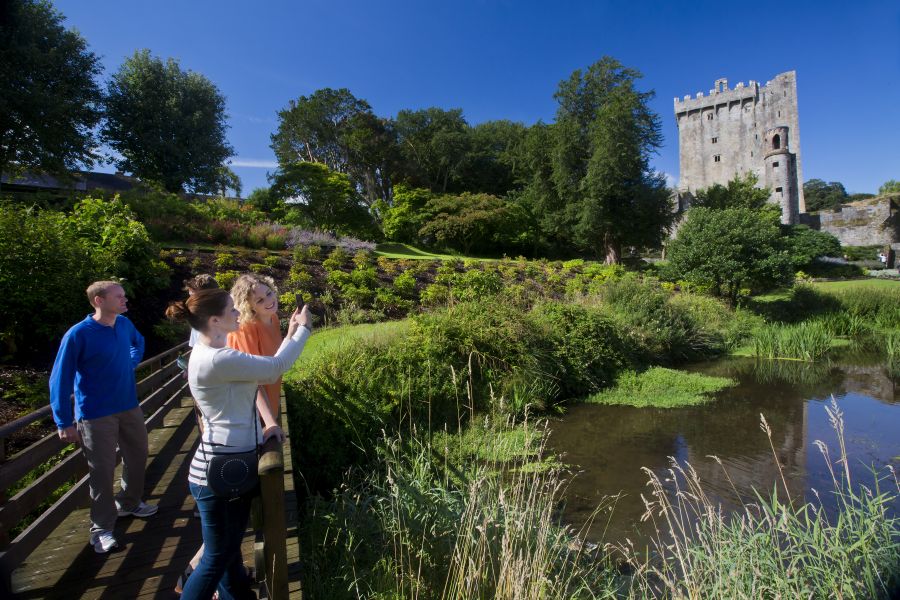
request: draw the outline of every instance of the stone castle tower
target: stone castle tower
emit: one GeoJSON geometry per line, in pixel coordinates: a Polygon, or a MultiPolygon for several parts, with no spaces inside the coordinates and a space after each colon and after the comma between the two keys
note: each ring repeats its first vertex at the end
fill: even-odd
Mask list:
{"type": "Polygon", "coordinates": [[[706,97],[701,91],[693,99],[689,96],[673,101],[679,135],[680,174],[679,193],[685,196],[714,184],[726,184],[738,174],[753,172],[757,177],[760,186],[771,190],[770,202],[782,206],[782,223],[798,223],[799,213],[806,213],[803,195],[799,123],[795,70],[778,75],[763,86],[752,80],[745,86],[742,81],[730,90],[726,79],[718,79],[713,90],[706,97]]]}

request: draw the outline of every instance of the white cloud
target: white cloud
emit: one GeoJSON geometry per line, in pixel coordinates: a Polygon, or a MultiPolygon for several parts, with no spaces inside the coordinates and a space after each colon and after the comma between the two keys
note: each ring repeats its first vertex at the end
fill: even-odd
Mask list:
{"type": "Polygon", "coordinates": [[[273,169],[278,167],[277,162],[271,160],[251,159],[236,157],[230,161],[229,165],[234,167],[255,168],[273,169]]]}
{"type": "Polygon", "coordinates": [[[677,187],[678,181],[674,176],[669,173],[664,172],[666,186],[673,189],[677,187]]]}

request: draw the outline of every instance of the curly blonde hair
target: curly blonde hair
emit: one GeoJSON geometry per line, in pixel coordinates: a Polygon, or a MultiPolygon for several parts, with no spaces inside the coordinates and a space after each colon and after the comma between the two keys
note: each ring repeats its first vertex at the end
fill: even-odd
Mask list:
{"type": "Polygon", "coordinates": [[[252,295],[255,287],[260,284],[265,285],[271,289],[278,296],[278,291],[274,281],[271,277],[258,274],[243,274],[237,278],[231,289],[230,293],[233,299],[235,308],[240,312],[239,323],[245,323],[253,321],[256,317],[251,304],[252,295]]]}

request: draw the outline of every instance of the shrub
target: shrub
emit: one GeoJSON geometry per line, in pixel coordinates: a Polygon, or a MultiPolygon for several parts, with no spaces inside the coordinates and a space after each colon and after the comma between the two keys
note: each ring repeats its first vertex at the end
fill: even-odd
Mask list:
{"type": "Polygon", "coordinates": [[[96,274],[88,244],[78,237],[63,214],[49,211],[35,212],[0,203],[0,312],[4,316],[0,322],[0,341],[5,356],[47,353],[53,349],[66,329],[83,317],[90,308],[83,293],[96,274]]]}
{"type": "Polygon", "coordinates": [[[340,247],[336,247],[322,263],[324,268],[331,271],[343,268],[350,255],[346,250],[340,247]]]}
{"type": "Polygon", "coordinates": [[[238,271],[228,270],[227,271],[217,272],[214,277],[221,288],[226,289],[230,289],[240,274],[238,271]]]}
{"type": "Polygon", "coordinates": [[[268,274],[271,270],[267,264],[261,263],[251,263],[248,267],[250,271],[261,274],[268,274]]]}
{"type": "Polygon", "coordinates": [[[408,271],[400,274],[393,280],[393,286],[397,293],[404,297],[411,297],[415,295],[416,289],[416,278],[408,271]]]}
{"type": "Polygon", "coordinates": [[[385,274],[391,276],[397,273],[399,269],[399,261],[383,256],[379,256],[376,260],[377,267],[385,274]]]}
{"type": "Polygon", "coordinates": [[[669,244],[669,266],[676,278],[684,279],[691,283],[708,286],[713,294],[727,299],[732,305],[736,304],[742,288],[750,286],[761,291],[788,282],[792,274],[790,258],[782,249],[782,238],[777,215],[770,211],[745,208],[730,208],[719,210],[700,207],[690,209],[675,239],[669,244]]]}
{"type": "Polygon", "coordinates": [[[360,266],[350,272],[351,279],[354,284],[358,286],[365,286],[374,287],[377,283],[377,274],[374,267],[366,267],[360,266]]]}
{"type": "Polygon", "coordinates": [[[372,253],[366,250],[358,250],[354,255],[352,259],[353,263],[357,268],[361,268],[369,266],[372,262],[372,253]]]}
{"type": "Polygon", "coordinates": [[[281,260],[279,256],[275,255],[267,256],[262,260],[266,266],[274,268],[280,264],[281,260]]]}
{"type": "Polygon", "coordinates": [[[231,267],[234,267],[236,263],[233,255],[229,253],[219,253],[215,255],[214,262],[215,266],[219,269],[223,269],[231,267]]]}
{"type": "Polygon", "coordinates": [[[181,255],[177,256],[176,256],[172,259],[174,264],[177,266],[186,266],[188,263],[188,257],[181,255]]]}
{"type": "Polygon", "coordinates": [[[595,309],[556,302],[547,302],[537,306],[532,314],[537,326],[544,328],[544,336],[550,343],[552,350],[552,362],[557,370],[555,374],[563,398],[583,397],[611,384],[620,370],[628,363],[627,352],[613,321],[595,309]]]}
{"type": "Polygon", "coordinates": [[[452,287],[454,295],[459,301],[468,301],[480,299],[500,292],[503,286],[502,278],[496,273],[490,273],[482,271],[467,271],[454,277],[452,281],[452,287]]]}
{"type": "Polygon", "coordinates": [[[296,245],[293,250],[293,257],[295,262],[316,261],[321,258],[321,247],[316,245],[296,245]]]}
{"type": "MultiPolygon", "coordinates": [[[[290,288],[304,290],[309,288],[313,279],[312,275],[300,264],[295,264],[290,271],[286,283],[290,288]]],[[[341,271],[336,271],[336,273],[346,274],[341,271]]]]}
{"type": "Polygon", "coordinates": [[[428,284],[422,291],[420,295],[420,301],[423,306],[432,307],[446,305],[449,300],[449,289],[446,285],[436,284],[428,284]]]}

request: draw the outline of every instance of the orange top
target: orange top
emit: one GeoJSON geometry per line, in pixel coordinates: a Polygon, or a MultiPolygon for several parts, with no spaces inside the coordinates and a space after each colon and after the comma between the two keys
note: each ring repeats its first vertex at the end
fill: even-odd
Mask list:
{"type": "MultiPolygon", "coordinates": [[[[227,346],[242,352],[255,355],[274,356],[282,342],[279,319],[273,317],[268,324],[257,320],[247,323],[242,323],[237,331],[228,334],[227,341],[227,346]]],[[[274,416],[278,418],[280,405],[281,377],[277,382],[263,385],[268,397],[268,403],[274,416]]]]}

